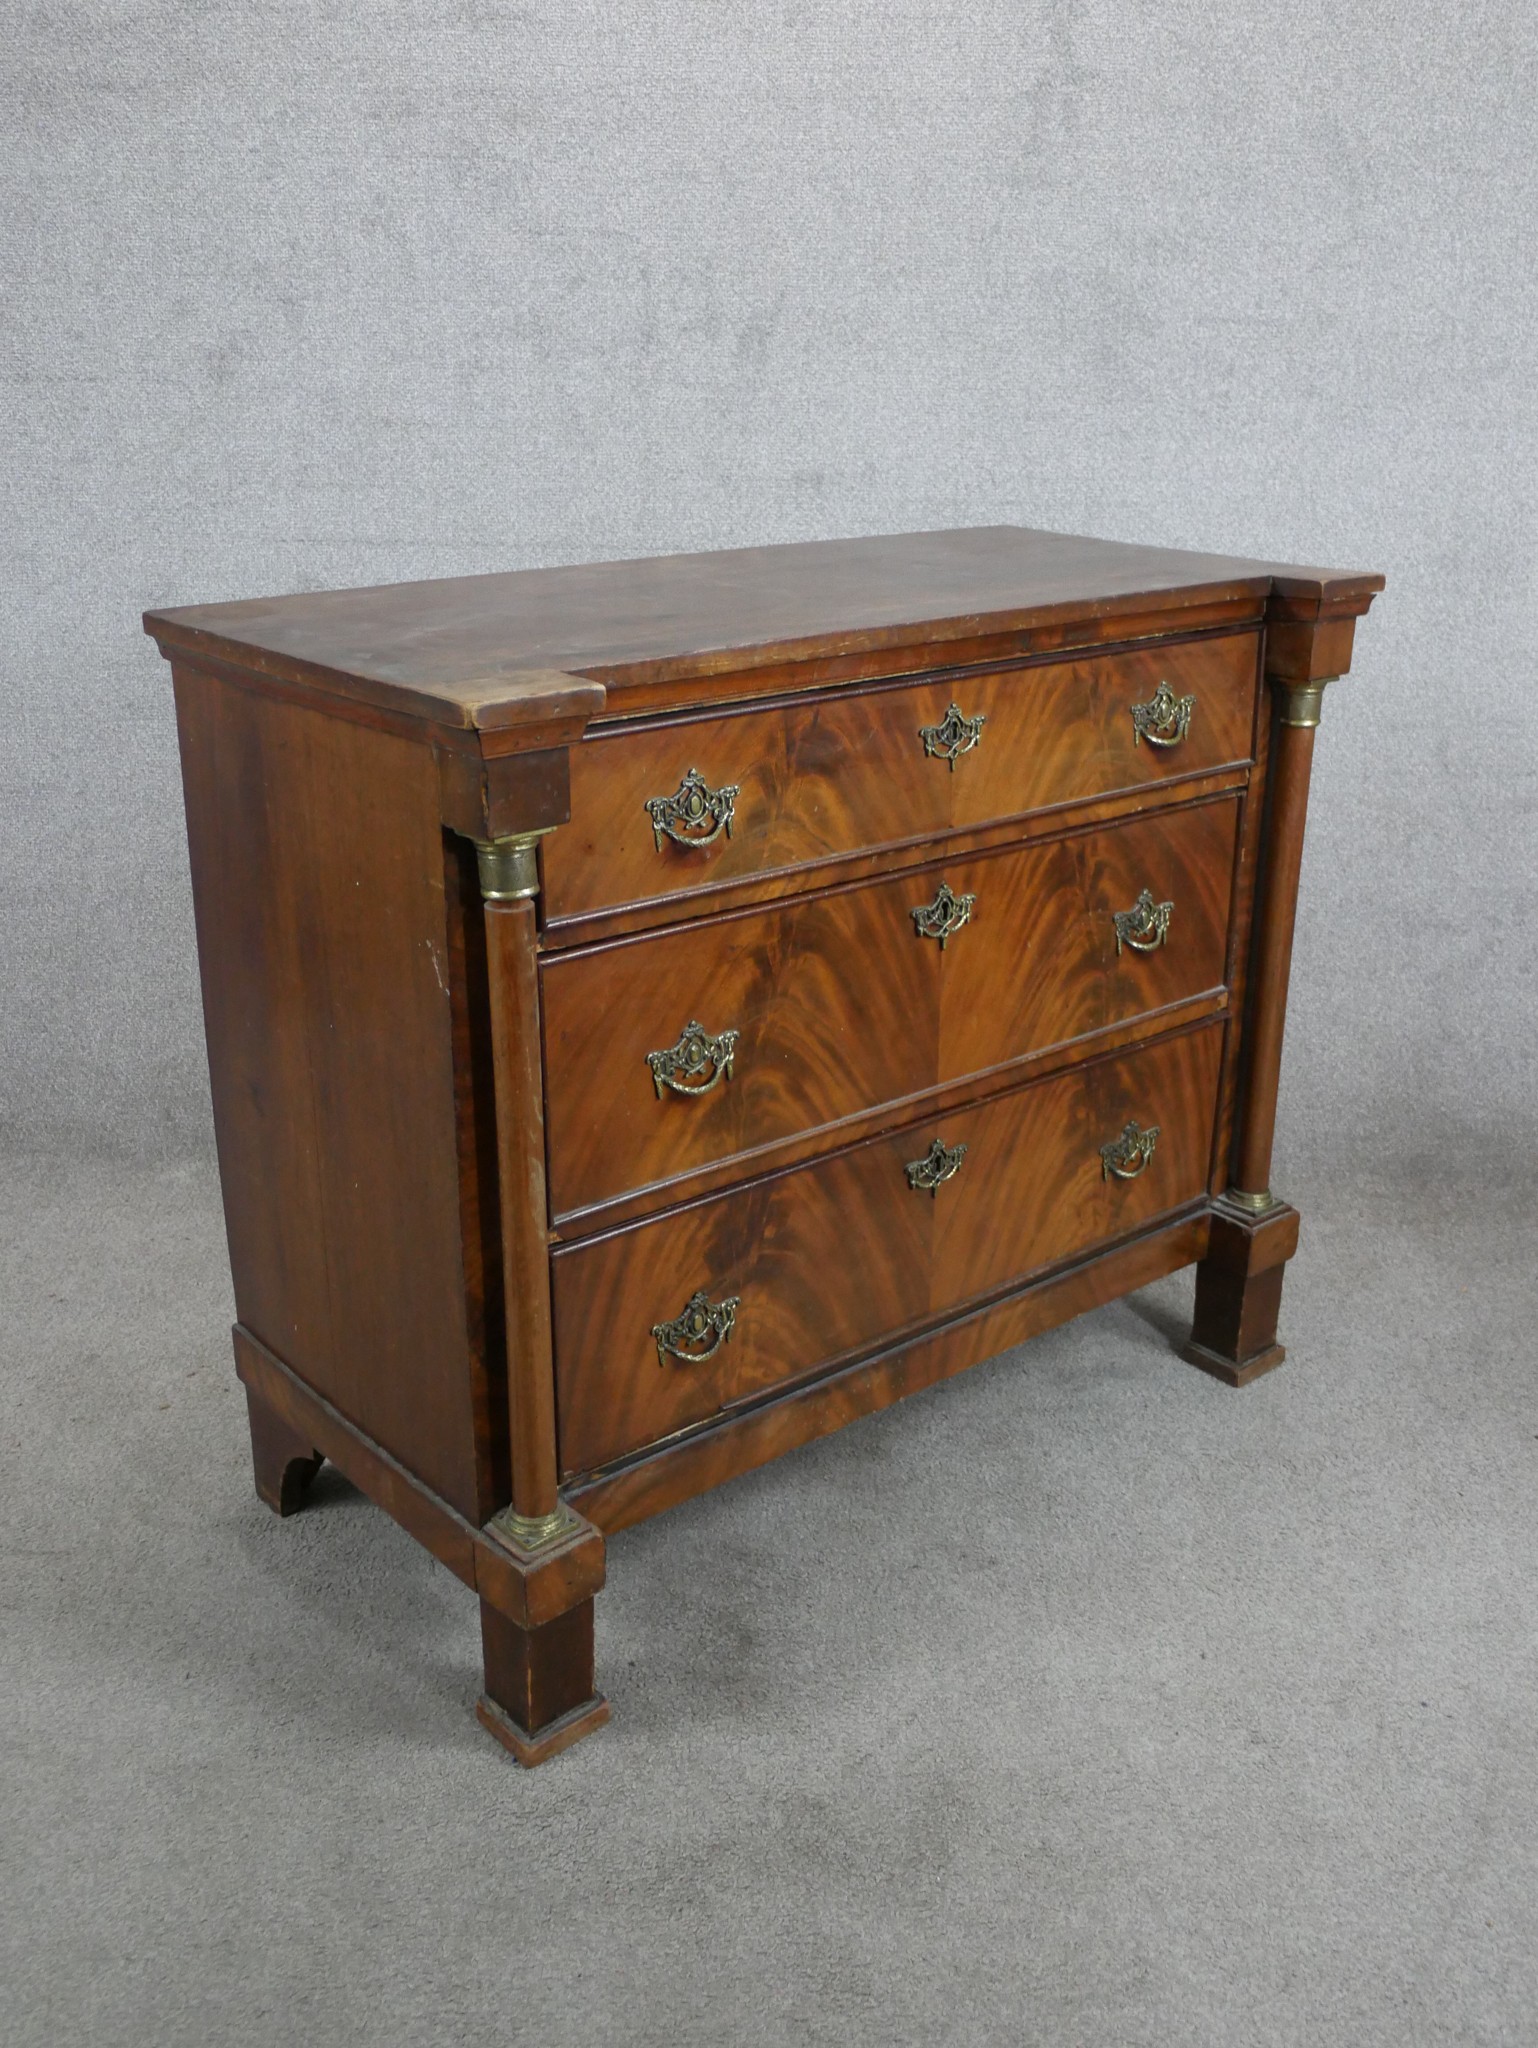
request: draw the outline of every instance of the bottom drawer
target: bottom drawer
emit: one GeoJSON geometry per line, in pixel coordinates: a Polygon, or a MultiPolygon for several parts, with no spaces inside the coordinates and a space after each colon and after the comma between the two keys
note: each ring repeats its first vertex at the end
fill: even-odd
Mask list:
{"type": "Polygon", "coordinates": [[[1197,1200],[1208,1188],[1223,1028],[1221,1021],[1125,1055],[1104,1059],[600,1238],[557,1250],[552,1263],[562,1474],[585,1473],[864,1350],[1197,1200]],[[1129,1124],[1158,1131],[1141,1149],[1129,1124]]]}

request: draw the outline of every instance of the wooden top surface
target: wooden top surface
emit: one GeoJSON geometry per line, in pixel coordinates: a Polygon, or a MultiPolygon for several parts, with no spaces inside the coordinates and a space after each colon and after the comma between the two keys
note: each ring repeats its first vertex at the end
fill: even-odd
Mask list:
{"type": "Polygon", "coordinates": [[[346,692],[440,724],[490,729],[597,711],[603,693],[565,684],[562,677],[660,684],[750,667],[1019,630],[1066,619],[1181,608],[1223,597],[1282,598],[1301,616],[1363,610],[1384,579],[1005,527],[980,528],[763,547],[311,593],[149,612],[144,625],[166,651],[201,652],[296,681],[346,683],[346,692]]]}

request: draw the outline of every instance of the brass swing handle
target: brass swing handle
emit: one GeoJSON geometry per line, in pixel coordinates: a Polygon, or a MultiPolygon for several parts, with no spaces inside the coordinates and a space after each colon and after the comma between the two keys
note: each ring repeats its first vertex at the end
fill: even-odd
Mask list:
{"type": "Polygon", "coordinates": [[[1120,956],[1125,945],[1145,954],[1165,945],[1174,906],[1172,900],[1157,904],[1150,890],[1144,888],[1130,910],[1114,912],[1112,918],[1116,941],[1116,952],[1120,956]]]}
{"type": "Polygon", "coordinates": [[[696,767],[689,767],[673,796],[648,798],[644,806],[651,820],[656,849],[660,852],[664,835],[685,848],[704,848],[714,843],[723,832],[730,837],[740,785],[725,785],[718,789],[710,788],[696,767]]]}
{"type": "Polygon", "coordinates": [[[699,1096],[709,1092],[723,1081],[732,1078],[739,1030],[729,1029],[710,1035],[697,1020],[689,1021],[672,1047],[645,1054],[659,1102],[666,1087],[682,1095],[699,1096]]]}
{"type": "Polygon", "coordinates": [[[713,1306],[704,1290],[696,1290],[678,1317],[651,1327],[651,1334],[656,1344],[659,1368],[665,1367],[669,1356],[685,1364],[703,1362],[713,1356],[733,1334],[740,1297],[727,1297],[713,1306]]]}
{"type": "Polygon", "coordinates": [[[1187,737],[1196,701],[1194,694],[1177,698],[1167,680],[1161,680],[1152,699],[1145,703],[1135,703],[1129,708],[1134,727],[1134,745],[1143,740],[1158,748],[1173,748],[1187,737]]]}
{"type": "Polygon", "coordinates": [[[1139,1176],[1151,1162],[1160,1133],[1160,1126],[1140,1128],[1135,1121],[1129,1120],[1118,1137],[1099,1147],[1103,1179],[1131,1180],[1139,1176]]]}
{"type": "Polygon", "coordinates": [[[953,701],[949,706],[944,718],[938,725],[918,728],[926,757],[945,759],[953,773],[958,758],[978,746],[986,717],[981,713],[968,718],[961,710],[959,705],[953,701]]]}
{"type": "Polygon", "coordinates": [[[954,1177],[959,1171],[969,1148],[964,1142],[951,1147],[945,1146],[940,1138],[936,1136],[924,1158],[906,1164],[904,1170],[910,1189],[936,1195],[939,1187],[954,1177]]]}

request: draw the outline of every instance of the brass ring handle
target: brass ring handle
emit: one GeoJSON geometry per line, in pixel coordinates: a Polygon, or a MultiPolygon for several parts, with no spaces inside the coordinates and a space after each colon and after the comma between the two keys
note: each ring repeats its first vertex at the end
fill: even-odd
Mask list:
{"type": "Polygon", "coordinates": [[[685,848],[704,848],[714,843],[723,832],[731,837],[735,801],[740,793],[740,785],[725,785],[719,789],[710,788],[696,767],[689,768],[673,796],[648,798],[644,805],[651,819],[656,849],[660,852],[664,835],[685,848]]]}
{"type": "Polygon", "coordinates": [[[713,1356],[733,1334],[740,1297],[727,1297],[712,1306],[704,1290],[696,1290],[678,1317],[651,1327],[651,1334],[656,1344],[659,1367],[665,1367],[669,1355],[683,1363],[703,1362],[713,1356]]]}
{"type": "Polygon", "coordinates": [[[959,705],[952,701],[940,725],[919,727],[925,755],[930,758],[945,758],[952,773],[958,758],[978,745],[986,717],[982,713],[969,717],[962,713],[959,705]]]}
{"type": "Polygon", "coordinates": [[[1129,708],[1134,727],[1134,745],[1145,739],[1156,748],[1172,748],[1187,737],[1196,701],[1194,694],[1177,698],[1167,680],[1161,680],[1152,699],[1145,703],[1135,703],[1129,708]]]}
{"type": "Polygon", "coordinates": [[[1157,904],[1150,890],[1144,888],[1130,910],[1112,913],[1118,957],[1126,945],[1139,952],[1151,952],[1165,944],[1174,906],[1172,900],[1157,904]]]}
{"type": "Polygon", "coordinates": [[[645,1054],[659,1102],[666,1087],[681,1095],[698,1096],[709,1092],[723,1081],[732,1078],[736,1045],[740,1034],[735,1028],[709,1035],[697,1020],[689,1021],[673,1047],[645,1054]]]}
{"type": "Polygon", "coordinates": [[[1099,1147],[1103,1180],[1111,1178],[1130,1180],[1139,1176],[1151,1162],[1160,1133],[1160,1126],[1140,1128],[1135,1121],[1129,1120],[1118,1137],[1099,1147]]]}
{"type": "Polygon", "coordinates": [[[964,1142],[951,1147],[945,1146],[940,1138],[936,1136],[924,1158],[906,1164],[904,1171],[910,1188],[936,1195],[939,1187],[957,1175],[969,1148],[964,1142]]]}
{"type": "Polygon", "coordinates": [[[914,908],[910,911],[918,936],[937,939],[942,952],[949,939],[970,921],[976,900],[972,892],[957,896],[943,880],[931,904],[914,908]]]}

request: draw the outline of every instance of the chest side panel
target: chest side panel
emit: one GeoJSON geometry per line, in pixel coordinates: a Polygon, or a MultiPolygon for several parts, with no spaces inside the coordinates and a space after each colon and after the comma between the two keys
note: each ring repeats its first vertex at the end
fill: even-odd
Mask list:
{"type": "Polygon", "coordinates": [[[467,1324],[467,1251],[461,1226],[455,1087],[453,942],[432,756],[413,742],[272,699],[178,665],[176,692],[215,1121],[238,1316],[244,1325],[339,1410],[468,1516],[478,1511],[476,1419],[467,1324]]]}

